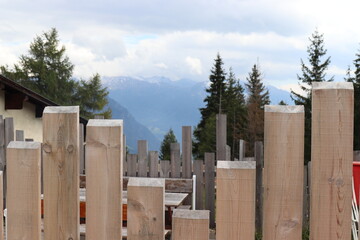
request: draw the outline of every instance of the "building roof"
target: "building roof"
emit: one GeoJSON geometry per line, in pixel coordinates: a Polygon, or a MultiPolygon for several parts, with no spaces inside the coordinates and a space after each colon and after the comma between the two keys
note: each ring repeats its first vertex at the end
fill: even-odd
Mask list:
{"type": "MultiPolygon", "coordinates": [[[[26,101],[31,103],[36,106],[35,116],[39,118],[42,117],[43,111],[46,106],[60,106],[56,103],[27,88],[0,74],[0,80],[1,88],[5,93],[5,110],[12,109],[23,109],[23,102],[26,101]]],[[[80,123],[86,125],[88,120],[80,116],[80,123]]]]}

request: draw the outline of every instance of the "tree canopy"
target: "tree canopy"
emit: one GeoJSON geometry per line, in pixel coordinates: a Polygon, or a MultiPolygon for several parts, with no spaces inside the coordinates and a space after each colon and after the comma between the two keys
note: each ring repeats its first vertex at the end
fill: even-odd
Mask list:
{"type": "Polygon", "coordinates": [[[65,46],[60,46],[60,42],[57,30],[53,28],[37,37],[31,42],[28,54],[19,56],[19,62],[14,65],[12,69],[8,66],[1,66],[0,69],[1,74],[18,83],[51,100],[60,105],[80,105],[80,113],[83,117],[90,118],[94,117],[94,114],[103,114],[110,119],[111,116],[111,109],[102,109],[108,104],[107,100],[108,92],[106,88],[101,86],[101,81],[100,77],[97,73],[87,81],[83,80],[77,81],[73,78],[73,71],[74,67],[66,53],[65,46]]]}
{"type": "Polygon", "coordinates": [[[164,138],[162,142],[160,147],[159,158],[162,160],[170,160],[170,147],[171,143],[177,143],[177,140],[175,135],[172,129],[170,128],[168,132],[164,135],[164,138]]]}

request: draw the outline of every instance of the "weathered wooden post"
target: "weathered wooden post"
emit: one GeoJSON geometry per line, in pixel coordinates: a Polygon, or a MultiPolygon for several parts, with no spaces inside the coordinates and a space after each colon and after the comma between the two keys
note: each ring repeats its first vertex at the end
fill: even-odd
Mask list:
{"type": "Polygon", "coordinates": [[[178,143],[171,143],[170,146],[170,152],[171,170],[171,177],[174,178],[180,178],[180,169],[181,165],[180,156],[180,144],[178,143]]]}
{"type": "Polygon", "coordinates": [[[245,240],[254,240],[255,232],[255,200],[256,184],[255,186],[256,176],[255,161],[218,161],[217,166],[217,192],[216,215],[216,240],[236,240],[240,239],[245,240]]]}
{"type": "Polygon", "coordinates": [[[24,141],[24,131],[22,130],[16,130],[15,133],[15,140],[18,141],[24,141]]]}
{"type": "Polygon", "coordinates": [[[8,144],[7,151],[7,184],[7,233],[8,239],[16,240],[27,239],[41,239],[41,188],[40,180],[41,176],[40,168],[41,162],[41,143],[37,142],[15,142],[13,141],[8,144]]]}
{"type": "Polygon", "coordinates": [[[203,195],[204,189],[203,191],[204,187],[203,181],[204,183],[203,169],[204,161],[202,160],[194,160],[193,165],[194,171],[194,175],[196,175],[196,209],[198,210],[202,210],[203,208],[203,199],[204,199],[203,195]]]}
{"type": "Polygon", "coordinates": [[[209,240],[209,210],[191,210],[175,209],[172,217],[173,221],[172,228],[172,240],[209,240]]]}
{"type": "Polygon", "coordinates": [[[123,170],[123,176],[126,176],[127,170],[127,156],[126,158],[127,152],[127,148],[126,137],[123,133],[123,166],[122,164],[123,170]]]}
{"type": "Polygon", "coordinates": [[[244,140],[240,140],[239,143],[239,161],[244,161],[245,155],[245,151],[246,151],[245,147],[246,145],[244,140]]]}
{"type": "Polygon", "coordinates": [[[206,193],[205,202],[205,206],[207,210],[210,210],[210,227],[213,228],[215,227],[215,154],[213,153],[205,153],[204,157],[205,159],[205,189],[206,193]]]}
{"type": "Polygon", "coordinates": [[[79,152],[80,158],[79,156],[80,162],[80,174],[85,174],[85,155],[84,138],[84,126],[81,122],[81,124],[79,124],[79,152]]]}
{"type": "Polygon", "coordinates": [[[227,127],[227,115],[225,114],[216,114],[216,159],[217,161],[221,160],[223,161],[227,160],[226,156],[226,152],[227,127]]]}
{"type": "Polygon", "coordinates": [[[148,145],[146,140],[138,140],[138,176],[141,177],[147,177],[147,169],[149,164],[148,161],[148,145]]]}
{"type": "Polygon", "coordinates": [[[123,147],[123,120],[95,120],[89,120],[87,125],[86,150],[87,181],[86,194],[87,215],[86,220],[87,230],[86,235],[86,239],[90,240],[107,239],[122,239],[122,189],[123,183],[122,179],[123,147]]]}
{"type": "Polygon", "coordinates": [[[262,233],[262,229],[263,209],[263,165],[264,158],[263,149],[263,142],[259,141],[255,141],[255,147],[254,156],[256,164],[256,231],[260,233],[262,233]]]}
{"type": "Polygon", "coordinates": [[[149,176],[152,177],[158,177],[159,169],[158,170],[159,162],[159,156],[157,151],[149,151],[149,176]]]}
{"type": "Polygon", "coordinates": [[[148,178],[130,178],[128,184],[128,196],[127,205],[128,215],[128,240],[164,240],[164,229],[165,225],[164,216],[164,207],[165,181],[164,179],[148,178]]]}
{"type": "Polygon", "coordinates": [[[79,240],[80,236],[79,231],[79,106],[71,106],[69,107],[46,107],[43,113],[43,141],[44,185],[44,240],[64,239],[79,240]]]}
{"type": "MultiPolygon", "coordinates": [[[[4,216],[3,205],[4,204],[3,199],[3,171],[0,171],[0,207],[0,212],[1,216],[3,216],[4,216]]],[[[5,218],[1,217],[0,220],[0,240],[4,240],[4,219],[5,218]]]]}
{"type": "Polygon", "coordinates": [[[264,129],[264,203],[263,230],[263,240],[283,239],[302,240],[302,216],[303,194],[304,151],[304,106],[265,106],[264,129]]]}
{"type": "Polygon", "coordinates": [[[182,129],[182,178],[191,178],[192,170],[192,133],[191,126],[183,126],[182,129]]]}
{"type": "Polygon", "coordinates": [[[127,172],[127,176],[136,177],[137,163],[137,158],[138,158],[137,154],[127,154],[127,168],[128,166],[127,172]]]}
{"type": "Polygon", "coordinates": [[[354,97],[353,84],[345,82],[321,82],[317,83],[313,83],[312,96],[312,143],[311,184],[310,239],[315,240],[321,239],[334,240],[342,239],[347,240],[351,240],[351,215],[352,189],[353,135],[354,97]]]}

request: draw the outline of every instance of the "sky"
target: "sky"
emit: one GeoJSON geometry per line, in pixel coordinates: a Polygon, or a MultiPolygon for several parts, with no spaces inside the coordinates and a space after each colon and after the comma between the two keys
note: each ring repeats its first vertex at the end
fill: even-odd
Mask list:
{"type": "Polygon", "coordinates": [[[217,53],[221,53],[226,71],[231,67],[238,78],[244,82],[254,64],[259,63],[265,83],[284,89],[298,89],[297,74],[301,74],[300,58],[307,62],[307,48],[311,34],[317,29],[324,37],[327,56],[331,56],[331,65],[327,72],[329,77],[334,76],[336,81],[342,81],[349,65],[353,67],[352,63],[360,46],[360,31],[357,25],[360,6],[359,0],[238,0],[114,0],[110,1],[90,0],[71,1],[67,0],[0,0],[0,65],[11,65],[16,63],[21,54],[26,54],[34,37],[55,27],[59,33],[61,44],[65,45],[67,54],[75,67],[73,76],[85,79],[98,72],[102,76],[120,76],[143,77],[162,76],[175,80],[184,78],[200,81],[207,81],[217,53]]]}

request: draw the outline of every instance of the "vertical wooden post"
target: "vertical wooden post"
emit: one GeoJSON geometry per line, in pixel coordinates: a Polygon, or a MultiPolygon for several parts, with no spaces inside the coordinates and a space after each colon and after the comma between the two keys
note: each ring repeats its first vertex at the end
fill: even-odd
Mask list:
{"type": "Polygon", "coordinates": [[[191,210],[175,209],[172,216],[173,222],[172,227],[173,225],[172,232],[173,230],[172,239],[175,240],[209,240],[209,210],[191,210]]]}
{"type": "Polygon", "coordinates": [[[27,239],[41,239],[41,210],[40,206],[41,202],[40,166],[41,160],[41,143],[37,142],[15,142],[13,141],[8,144],[7,151],[7,176],[8,180],[7,191],[7,233],[8,239],[16,240],[27,239]]]}
{"type": "Polygon", "coordinates": [[[146,140],[138,140],[138,176],[141,177],[147,177],[148,161],[148,145],[146,140]]]}
{"type": "Polygon", "coordinates": [[[71,107],[45,107],[43,114],[43,141],[44,183],[44,240],[65,239],[79,240],[80,236],[79,231],[79,106],[71,107]]]}
{"type": "Polygon", "coordinates": [[[1,114],[0,116],[0,170],[3,171],[4,171],[6,162],[5,157],[6,146],[5,145],[5,125],[4,120],[1,114]]]}
{"type": "Polygon", "coordinates": [[[126,176],[127,170],[127,159],[126,154],[127,156],[127,150],[126,137],[127,136],[123,135],[123,176],[126,176]]]}
{"type": "Polygon", "coordinates": [[[181,165],[180,156],[180,144],[178,143],[171,143],[170,146],[170,152],[171,170],[171,177],[174,178],[180,178],[180,169],[181,165]]]}
{"type": "Polygon", "coordinates": [[[183,126],[182,129],[182,177],[185,178],[191,178],[192,170],[191,165],[192,167],[192,133],[191,126],[183,126]]]}
{"type": "Polygon", "coordinates": [[[109,239],[122,239],[122,189],[123,183],[122,179],[123,145],[123,120],[90,120],[87,125],[86,149],[87,181],[86,194],[87,216],[86,220],[87,230],[86,237],[88,240],[109,239]]]}
{"type": "Polygon", "coordinates": [[[127,202],[128,206],[128,240],[164,240],[164,228],[165,224],[164,217],[164,207],[165,181],[164,179],[148,178],[130,178],[128,184],[128,198],[127,202]]]}
{"type": "Polygon", "coordinates": [[[228,161],[232,160],[231,159],[231,147],[228,145],[226,145],[226,156],[225,160],[228,161]]]}
{"type": "Polygon", "coordinates": [[[221,240],[225,239],[230,240],[236,240],[240,239],[245,240],[254,240],[255,232],[255,184],[256,178],[255,161],[218,161],[217,166],[217,193],[216,222],[217,226],[216,239],[221,240]]]}
{"type": "Polygon", "coordinates": [[[264,151],[264,169],[265,173],[264,186],[264,204],[263,237],[264,240],[281,239],[287,239],[302,240],[302,216],[303,194],[304,146],[304,106],[265,106],[264,151]]]}
{"type": "Polygon", "coordinates": [[[132,177],[136,177],[137,161],[137,154],[127,154],[127,160],[128,170],[127,175],[132,177]]]}
{"type": "Polygon", "coordinates": [[[158,173],[159,173],[158,169],[159,161],[158,152],[156,151],[149,151],[149,163],[150,165],[149,170],[150,168],[149,176],[152,177],[158,177],[158,173]]]}
{"type": "Polygon", "coordinates": [[[347,239],[351,239],[351,206],[352,196],[353,140],[354,95],[353,84],[345,82],[321,82],[317,83],[313,83],[312,96],[312,153],[311,194],[310,239],[325,239],[330,240],[347,239]]]}
{"type": "Polygon", "coordinates": [[[216,159],[217,161],[222,160],[226,160],[226,149],[227,129],[227,115],[225,114],[216,114],[216,159]]]}
{"type": "Polygon", "coordinates": [[[194,160],[193,164],[194,168],[194,173],[196,176],[196,209],[199,210],[203,209],[203,191],[203,178],[204,180],[203,171],[203,160],[194,160]]]}
{"type": "Polygon", "coordinates": [[[14,141],[14,122],[12,117],[8,118],[5,118],[5,146],[6,148],[8,144],[12,141],[14,141]]]}
{"type": "Polygon", "coordinates": [[[213,153],[205,153],[205,188],[206,194],[205,201],[206,209],[211,211],[210,212],[210,227],[213,228],[215,227],[215,175],[215,154],[213,153]]]}
{"type": "Polygon", "coordinates": [[[170,161],[168,160],[164,160],[160,161],[160,177],[163,178],[169,178],[170,168],[170,161]]]}
{"type": "Polygon", "coordinates": [[[79,125],[79,150],[80,158],[79,156],[80,162],[80,174],[85,174],[85,157],[84,136],[84,126],[81,122],[79,125]]]}
{"type": "Polygon", "coordinates": [[[263,185],[262,187],[263,180],[262,175],[263,177],[263,160],[264,162],[263,153],[263,144],[261,141],[257,141],[256,143],[255,141],[255,149],[254,156],[256,164],[256,230],[258,233],[262,233],[263,205],[263,185]]]}
{"type": "Polygon", "coordinates": [[[24,131],[22,130],[16,130],[15,133],[15,140],[18,141],[24,141],[24,131]]]}
{"type": "Polygon", "coordinates": [[[245,146],[245,142],[244,140],[240,140],[239,143],[239,161],[244,161],[245,155],[245,150],[246,152],[245,146]]]}

